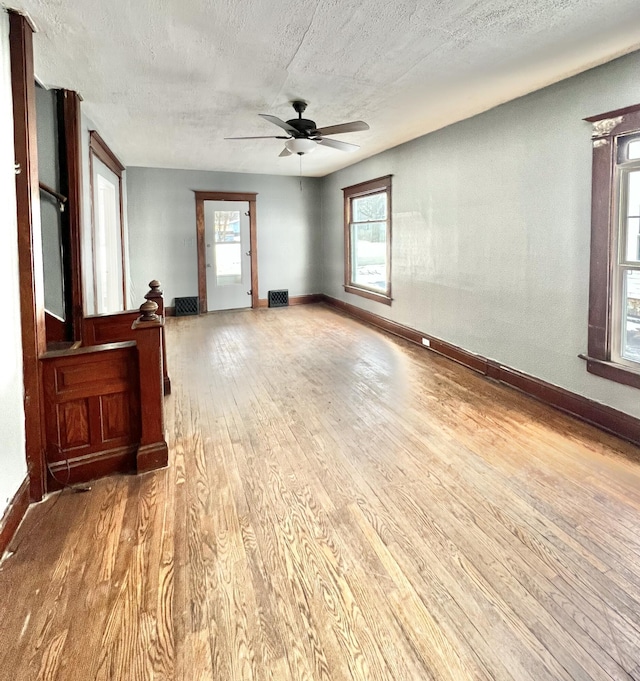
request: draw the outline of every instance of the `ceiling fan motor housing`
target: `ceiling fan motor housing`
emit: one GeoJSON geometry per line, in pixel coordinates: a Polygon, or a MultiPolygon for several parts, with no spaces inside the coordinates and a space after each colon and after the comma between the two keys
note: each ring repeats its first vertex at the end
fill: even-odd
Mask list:
{"type": "Polygon", "coordinates": [[[298,133],[290,133],[295,137],[307,137],[311,135],[317,128],[315,122],[311,120],[302,118],[297,118],[286,121],[286,123],[293,127],[298,133]]]}

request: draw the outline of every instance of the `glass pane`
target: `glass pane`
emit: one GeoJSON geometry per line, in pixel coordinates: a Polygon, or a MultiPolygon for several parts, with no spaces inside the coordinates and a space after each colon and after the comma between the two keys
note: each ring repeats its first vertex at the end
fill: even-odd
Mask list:
{"type": "Polygon", "coordinates": [[[623,315],[622,356],[626,359],[640,363],[640,270],[634,271],[627,271],[623,273],[623,315]]]}
{"type": "Polygon", "coordinates": [[[387,197],[386,192],[380,193],[352,199],[352,222],[358,222],[380,220],[386,220],[387,216],[387,197]]]}
{"type": "Polygon", "coordinates": [[[352,224],[352,273],[353,283],[385,292],[387,288],[386,269],[387,249],[386,240],[386,221],[366,224],[352,224]]]}
{"type": "Polygon", "coordinates": [[[640,159],[640,140],[636,140],[629,143],[627,147],[627,160],[633,160],[640,159]]]}
{"type": "Polygon", "coordinates": [[[240,215],[239,211],[214,211],[214,219],[215,243],[240,242],[240,215]]]}
{"type": "Polygon", "coordinates": [[[626,235],[624,247],[623,258],[626,262],[640,262],[640,171],[633,171],[628,174],[627,203],[627,216],[626,235]]]}
{"type": "Polygon", "coordinates": [[[216,282],[218,286],[222,286],[236,284],[240,284],[242,280],[242,266],[241,262],[242,248],[241,244],[231,241],[224,243],[216,243],[215,247],[216,269],[216,282]]]}

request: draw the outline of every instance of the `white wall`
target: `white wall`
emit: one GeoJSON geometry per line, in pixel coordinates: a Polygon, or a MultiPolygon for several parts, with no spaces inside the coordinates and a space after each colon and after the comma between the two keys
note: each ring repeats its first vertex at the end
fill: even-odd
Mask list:
{"type": "Polygon", "coordinates": [[[640,102],[640,52],[606,65],[378,155],[323,179],[323,289],[325,293],[631,414],[640,418],[639,391],[589,374],[578,354],[587,350],[591,175],[591,126],[582,118],[640,102]],[[343,292],[343,205],[341,188],[387,174],[393,174],[392,307],[343,292]]]}
{"type": "Polygon", "coordinates": [[[162,282],[168,306],[177,297],[198,295],[195,202],[193,190],[257,193],[257,219],[259,296],[266,299],[268,290],[286,288],[291,296],[320,292],[321,258],[319,195],[320,179],[304,178],[301,191],[299,178],[294,177],[129,167],[127,173],[128,213],[131,276],[140,300],[146,291],[149,280],[156,278],[162,282]]]}
{"type": "Polygon", "coordinates": [[[14,163],[12,103],[8,39],[9,25],[7,12],[0,11],[0,209],[2,213],[0,235],[0,288],[3,298],[3,332],[0,336],[0,355],[2,362],[0,373],[0,519],[27,474],[25,447],[21,334],[18,275],[16,205],[14,163]]]}

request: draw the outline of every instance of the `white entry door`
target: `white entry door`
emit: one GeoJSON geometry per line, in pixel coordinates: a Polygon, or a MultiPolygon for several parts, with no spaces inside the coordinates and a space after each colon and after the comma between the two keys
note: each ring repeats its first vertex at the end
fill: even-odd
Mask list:
{"type": "Polygon", "coordinates": [[[244,308],[251,307],[251,275],[249,202],[221,201],[204,201],[205,230],[207,301],[208,311],[244,308]]]}

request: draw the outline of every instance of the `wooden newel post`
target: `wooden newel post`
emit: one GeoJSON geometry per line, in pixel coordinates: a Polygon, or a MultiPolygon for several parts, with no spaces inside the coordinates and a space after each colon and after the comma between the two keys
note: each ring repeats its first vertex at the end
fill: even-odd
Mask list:
{"type": "MultiPolygon", "coordinates": [[[[159,281],[155,279],[149,282],[150,289],[145,296],[146,301],[154,301],[158,307],[156,314],[164,319],[165,315],[163,292],[159,281]]],[[[164,394],[167,395],[171,394],[171,382],[168,374],[166,353],[165,332],[163,326],[162,333],[163,374],[163,378],[164,394]]]]}
{"type": "Polygon", "coordinates": [[[165,436],[164,423],[162,340],[164,321],[157,313],[158,305],[152,300],[147,300],[140,308],[141,315],[132,325],[137,346],[140,377],[141,425],[141,437],[137,455],[137,469],[139,473],[166,466],[168,462],[168,448],[165,436]]]}
{"type": "Polygon", "coordinates": [[[165,317],[164,305],[163,292],[161,288],[161,284],[158,280],[154,280],[150,281],[149,284],[150,289],[144,297],[147,301],[152,300],[157,303],[158,308],[156,314],[161,317],[165,317]]]}

